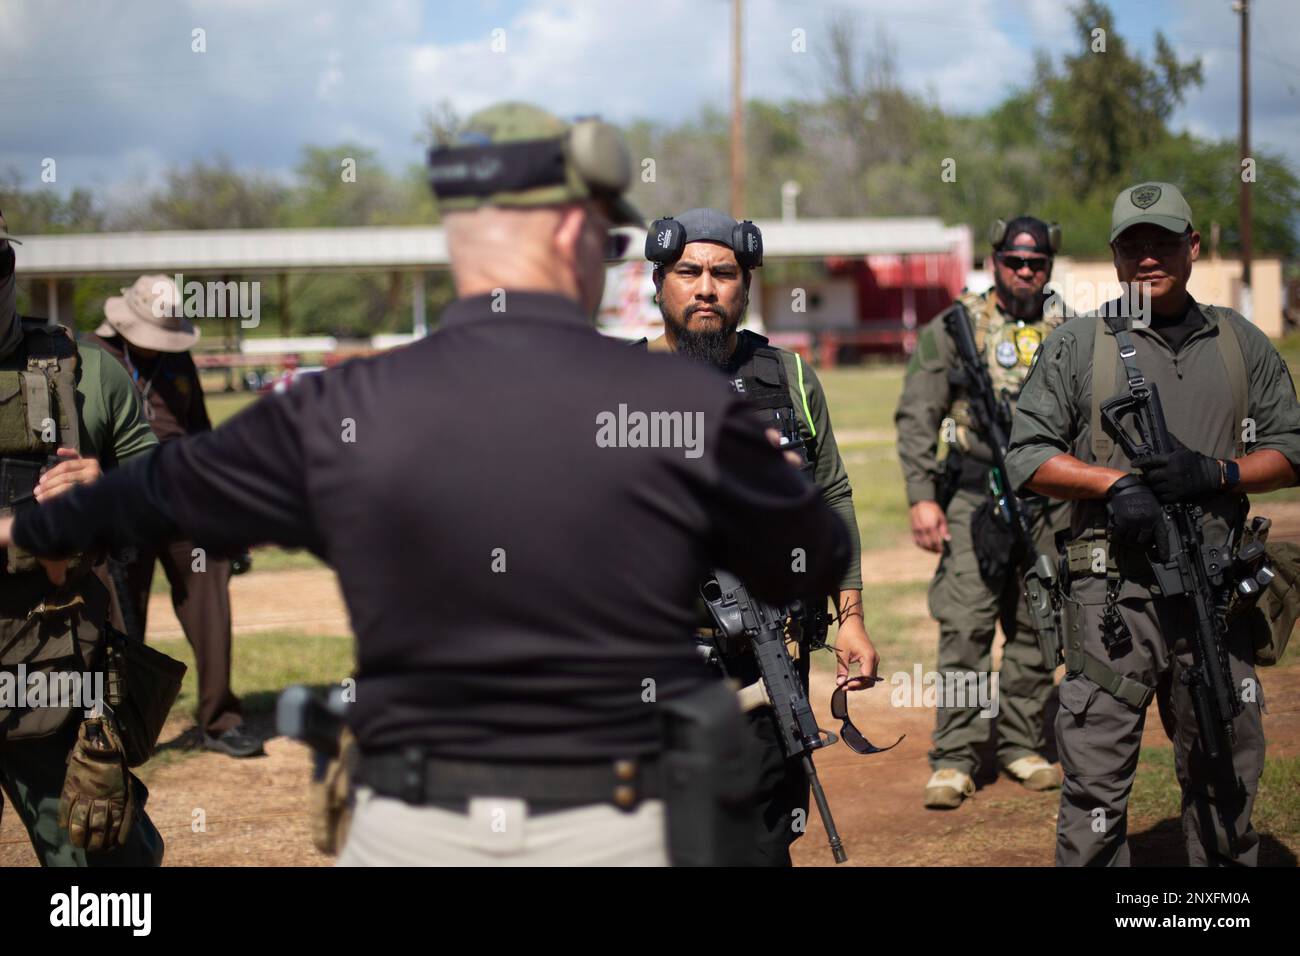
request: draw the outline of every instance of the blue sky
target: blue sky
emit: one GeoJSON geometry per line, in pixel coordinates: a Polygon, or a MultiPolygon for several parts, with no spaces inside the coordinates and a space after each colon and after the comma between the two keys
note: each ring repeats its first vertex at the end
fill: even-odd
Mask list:
{"type": "MultiPolygon", "coordinates": [[[[6,0],[0,7],[0,169],[15,169],[26,185],[38,184],[42,158],[56,159],[60,192],[84,185],[122,197],[152,185],[166,166],[225,155],[238,167],[282,174],[292,169],[303,145],[358,141],[393,168],[420,161],[415,137],[423,110],[445,99],[463,113],[504,98],[528,99],[564,114],[598,113],[620,122],[638,118],[684,120],[704,105],[727,106],[729,0],[487,0],[477,2],[286,0],[6,0]],[[206,29],[207,52],[192,52],[191,30],[206,29]],[[505,51],[489,48],[495,29],[504,30],[505,51]]],[[[1035,48],[1062,55],[1075,50],[1068,13],[1062,0],[821,0],[800,3],[746,0],[747,87],[750,94],[776,99],[806,95],[818,87],[827,19],[836,11],[851,11],[867,41],[882,29],[895,47],[903,84],[962,112],[986,109],[1029,76],[1035,48]],[[806,30],[807,52],[791,52],[791,30],[806,30]]],[[[1138,49],[1150,50],[1156,29],[1163,29],[1182,56],[1203,56],[1207,80],[1175,118],[1175,125],[1210,137],[1237,135],[1237,19],[1228,0],[1111,0],[1121,34],[1138,49]]],[[[1254,0],[1254,142],[1293,157],[1300,151],[1300,42],[1295,0],[1254,0]]]]}

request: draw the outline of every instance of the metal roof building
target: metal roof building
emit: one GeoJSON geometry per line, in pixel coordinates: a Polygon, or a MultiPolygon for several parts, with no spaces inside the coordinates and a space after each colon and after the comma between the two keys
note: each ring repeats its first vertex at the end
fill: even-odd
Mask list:
{"type": "MultiPolygon", "coordinates": [[[[186,231],[49,235],[25,237],[17,259],[20,279],[47,281],[47,317],[56,320],[68,297],[60,292],[59,283],[91,276],[118,276],[128,280],[142,273],[180,274],[186,277],[291,274],[309,272],[381,272],[410,274],[414,288],[412,326],[418,335],[427,328],[423,290],[425,273],[449,265],[445,234],[441,227],[378,227],[186,231]]],[[[946,227],[938,218],[761,220],[766,260],[824,259],[838,257],[951,253],[970,259],[970,232],[964,227],[946,227]]],[[[627,259],[641,258],[644,233],[638,230],[627,259]]]]}

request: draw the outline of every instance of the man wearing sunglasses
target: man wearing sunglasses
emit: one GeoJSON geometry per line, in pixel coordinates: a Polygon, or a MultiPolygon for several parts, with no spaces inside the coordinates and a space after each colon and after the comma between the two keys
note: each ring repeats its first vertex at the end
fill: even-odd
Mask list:
{"type": "MultiPolygon", "coordinates": [[[[335,567],[357,639],[356,698],[346,718],[361,753],[353,776],[357,794],[340,862],[346,865],[661,865],[672,860],[723,863],[738,859],[704,823],[742,806],[751,773],[736,696],[707,670],[689,638],[700,582],[712,566],[733,567],[765,601],[789,602],[806,587],[831,588],[848,565],[848,536],[843,524],[772,445],[745,405],[710,370],[633,350],[599,334],[592,322],[603,291],[605,240],[611,224],[639,221],[625,197],[632,166],[621,133],[594,118],[568,123],[528,104],[508,103],[472,115],[455,144],[430,151],[428,171],[443,219],[457,298],[442,314],[439,331],[417,343],[316,375],[256,404],[218,429],[166,443],[150,462],[69,501],[20,511],[12,534],[38,554],[50,555],[183,533],[210,549],[229,550],[261,542],[308,548],[335,567]],[[652,414],[679,425],[680,444],[657,442],[608,421],[652,414]],[[808,557],[803,573],[769,557],[797,548],[808,557]]],[[[8,544],[10,519],[2,519],[0,545],[8,544]]]]}
{"type": "MultiPolygon", "coordinates": [[[[1059,787],[1060,773],[1046,758],[1045,711],[1054,685],[1020,589],[1020,561],[1013,535],[994,514],[990,491],[991,439],[978,425],[965,389],[952,381],[962,365],[943,313],[920,331],[896,411],[897,445],[905,479],[914,542],[920,548],[942,555],[929,591],[929,607],[940,626],[938,669],[946,687],[970,674],[992,689],[992,643],[999,622],[1006,637],[996,689],[999,704],[995,712],[975,693],[939,699],[930,760],[932,773],[924,792],[925,807],[952,810],[974,793],[981,746],[996,732],[998,762],[1009,775],[1033,791],[1059,787]],[[947,458],[940,463],[940,442],[947,445],[947,458]]],[[[983,294],[964,293],[960,299],[970,318],[976,349],[987,363],[997,399],[1005,397],[1013,404],[1046,334],[1061,321],[1058,315],[1046,314],[1047,285],[1059,243],[1059,228],[1028,215],[993,224],[989,262],[995,286],[983,294]]],[[[1054,554],[1053,532],[1064,524],[1064,509],[1042,499],[1024,503],[1039,553],[1054,554]]]]}
{"type": "MultiPolygon", "coordinates": [[[[1056,735],[1065,774],[1057,828],[1057,865],[1127,865],[1126,814],[1149,702],[1155,698],[1165,731],[1173,742],[1175,770],[1182,792],[1182,831],[1191,865],[1255,864],[1260,837],[1249,823],[1265,753],[1251,614],[1235,617],[1227,627],[1220,664],[1241,707],[1229,715],[1233,741],[1222,750],[1228,760],[1208,760],[1191,695],[1207,673],[1193,662],[1194,621],[1188,596],[1163,596],[1150,562],[1164,505],[1194,504],[1203,561],[1223,566],[1241,543],[1248,505],[1245,495],[1294,485],[1300,472],[1300,410],[1287,366],[1264,334],[1231,308],[1198,304],[1186,287],[1201,246],[1190,207],[1176,185],[1149,181],[1122,190],[1113,205],[1111,243],[1118,279],[1150,299],[1135,315],[1131,295],[1103,307],[1100,315],[1075,318],[1050,335],[1021,393],[1007,463],[1014,485],[1072,503],[1067,582],[1063,584],[1066,677],[1061,685],[1056,735]],[[1103,418],[1103,403],[1113,397],[1142,398],[1155,385],[1175,452],[1129,460],[1122,436],[1103,418]]],[[[1219,594],[1202,594],[1204,601],[1218,603],[1219,594]]]]}

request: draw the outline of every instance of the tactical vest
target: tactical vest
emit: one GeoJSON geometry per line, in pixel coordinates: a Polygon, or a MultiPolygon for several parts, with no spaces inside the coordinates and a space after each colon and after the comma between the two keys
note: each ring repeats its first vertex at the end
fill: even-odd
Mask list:
{"type": "Polygon", "coordinates": [[[780,351],[763,340],[763,344],[754,348],[746,361],[728,376],[733,390],[757,410],[765,426],[774,428],[780,433],[783,445],[802,451],[810,476],[816,461],[816,432],[808,407],[802,376],[802,360],[796,355],[798,374],[798,390],[802,404],[809,437],[804,439],[799,428],[799,421],[786,370],[780,351]]]}
{"type": "MultiPolygon", "coordinates": [[[[986,359],[996,395],[1006,394],[1013,408],[1032,364],[1034,356],[1046,337],[1064,319],[1053,311],[1034,322],[1018,321],[1002,313],[996,305],[996,292],[992,289],[982,294],[964,293],[958,298],[966,307],[974,325],[973,332],[976,348],[986,359]]],[[[950,411],[954,424],[955,443],[962,452],[969,454],[976,445],[983,447],[985,443],[978,439],[968,399],[963,395],[952,400],[950,411]]]]}
{"type": "MultiPolygon", "coordinates": [[[[95,579],[69,572],[69,583],[55,590],[36,558],[13,545],[5,551],[0,580],[0,752],[5,740],[44,736],[59,729],[80,706],[51,707],[25,692],[28,706],[15,706],[19,676],[56,672],[88,673],[99,669],[102,646],[100,622],[107,618],[107,595],[104,589],[83,586],[95,579]]],[[[31,495],[36,479],[60,446],[79,449],[79,420],[75,396],[79,357],[76,343],[65,327],[23,319],[23,345],[0,363],[0,514],[10,514],[31,495]]]]}

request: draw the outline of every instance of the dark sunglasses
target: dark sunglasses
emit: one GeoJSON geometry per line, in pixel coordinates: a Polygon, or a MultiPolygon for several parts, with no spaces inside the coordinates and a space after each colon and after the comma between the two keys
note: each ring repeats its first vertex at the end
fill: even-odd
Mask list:
{"type": "Polygon", "coordinates": [[[853,725],[848,712],[848,693],[850,685],[881,682],[883,678],[860,676],[849,680],[837,687],[832,696],[830,706],[832,717],[842,722],[840,736],[849,747],[861,756],[891,750],[905,739],[905,735],[900,736],[894,744],[882,748],[874,745],[853,725]]]}
{"type": "Polygon", "coordinates": [[[1008,254],[999,254],[998,259],[1003,265],[1015,271],[1027,267],[1036,272],[1044,271],[1048,265],[1049,259],[1045,257],[1038,257],[1030,258],[1008,254]]]}
{"type": "Polygon", "coordinates": [[[1114,243],[1114,249],[1120,257],[1130,260],[1140,260],[1149,256],[1158,259],[1169,257],[1179,252],[1191,234],[1186,233],[1173,238],[1161,238],[1153,240],[1119,240],[1114,243]]]}
{"type": "Polygon", "coordinates": [[[606,262],[623,261],[632,240],[632,236],[625,232],[615,232],[611,231],[606,233],[604,247],[604,258],[606,262]]]}

